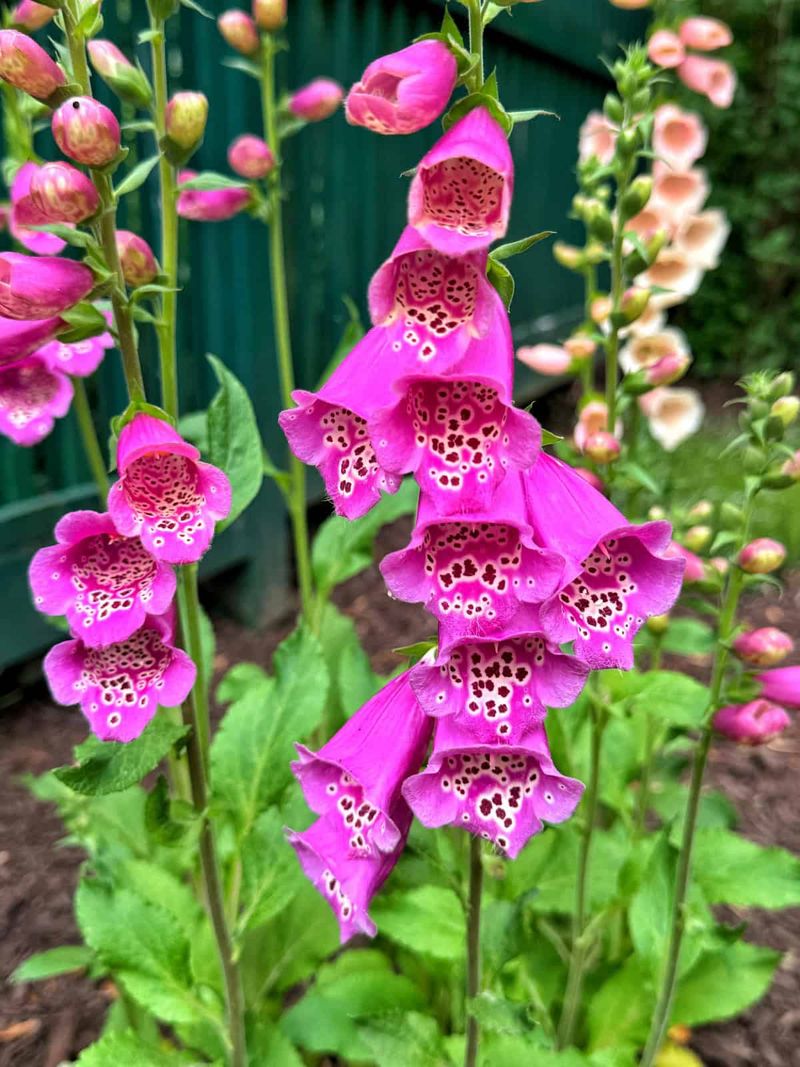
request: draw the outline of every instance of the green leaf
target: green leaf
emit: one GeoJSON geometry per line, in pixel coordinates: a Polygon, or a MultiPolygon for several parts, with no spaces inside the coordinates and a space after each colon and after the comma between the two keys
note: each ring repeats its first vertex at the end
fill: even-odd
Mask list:
{"type": "Polygon", "coordinates": [[[615,971],[593,996],[588,1007],[590,1051],[630,1043],[642,1043],[646,1037],[652,1016],[654,1001],[654,991],[646,963],[636,957],[631,957],[623,967],[615,971]]]}
{"type": "Polygon", "coordinates": [[[787,850],[775,847],[765,848],[725,829],[709,829],[698,830],[695,842],[693,857],[694,876],[701,886],[709,903],[746,907],[750,906],[775,909],[800,905],[800,860],[787,850]]]}
{"type": "MultiPolygon", "coordinates": [[[[661,646],[663,651],[679,655],[705,655],[713,651],[716,643],[715,633],[709,625],[701,620],[693,618],[675,618],[670,620],[669,626],[665,634],[661,636],[661,646]]],[[[652,634],[645,628],[639,634],[636,641],[641,647],[652,648],[655,642],[652,634]]]]}
{"type": "Polygon", "coordinates": [[[319,723],[326,700],[329,680],[319,640],[302,625],[276,649],[273,663],[275,676],[248,687],[228,710],[213,741],[211,751],[212,777],[212,803],[233,814],[242,835],[247,833],[261,812],[277,799],[291,779],[289,764],[294,754],[294,742],[306,737],[319,723]]]}
{"type": "Polygon", "coordinates": [[[234,188],[239,189],[247,186],[246,182],[229,178],[221,174],[213,172],[203,172],[177,186],[178,190],[211,191],[234,188]]]}
{"type": "Polygon", "coordinates": [[[726,945],[719,951],[704,956],[683,979],[679,985],[671,1017],[673,1021],[692,1026],[729,1018],[739,1014],[762,997],[769,987],[781,958],[780,952],[743,942],[726,945]]]}
{"type": "Polygon", "coordinates": [[[528,109],[508,112],[514,125],[530,121],[540,117],[552,117],[559,120],[560,116],[556,113],[550,111],[538,109],[528,109]]]}
{"type": "Polygon", "coordinates": [[[229,704],[241,698],[252,688],[269,682],[269,675],[258,665],[244,661],[234,665],[225,675],[217,688],[216,695],[217,700],[223,704],[229,704]]]}
{"type": "Polygon", "coordinates": [[[181,435],[192,443],[203,453],[208,453],[208,428],[206,411],[194,411],[181,416],[178,425],[178,429],[181,435]]]}
{"type": "Polygon", "coordinates": [[[84,331],[92,330],[92,334],[88,333],[84,336],[90,336],[108,331],[108,322],[100,309],[92,303],[85,301],[77,304],[61,313],[60,317],[72,327],[84,331]]]}
{"type": "Polygon", "coordinates": [[[526,251],[541,241],[555,234],[555,231],[543,231],[516,241],[504,244],[492,250],[491,256],[495,262],[503,261],[526,251]]]}
{"type": "Polygon", "coordinates": [[[262,76],[262,71],[259,65],[242,57],[227,57],[222,60],[222,65],[230,69],[242,72],[255,79],[260,81],[262,76]]]}
{"type": "Polygon", "coordinates": [[[675,867],[675,854],[668,841],[667,832],[660,834],[644,872],[642,882],[629,907],[628,918],[631,935],[637,954],[650,968],[652,976],[656,979],[662,965],[669,936],[675,867]]]}
{"type": "Polygon", "coordinates": [[[261,1063],[265,1067],[304,1067],[304,1061],[295,1048],[274,1022],[262,1017],[257,1020],[248,1036],[247,1046],[251,1064],[255,1067],[261,1063]]]}
{"type": "Polygon", "coordinates": [[[487,277],[502,299],[506,309],[510,308],[514,296],[515,284],[511,272],[501,263],[493,258],[491,253],[488,258],[487,271],[487,277]]]}
{"type": "Polygon", "coordinates": [[[541,429],[542,438],[542,442],[541,440],[542,447],[546,447],[550,445],[553,445],[564,440],[562,436],[556,434],[544,428],[541,429]]]}
{"type": "Polygon", "coordinates": [[[530,1029],[530,1021],[525,1004],[514,1003],[489,991],[485,991],[468,1001],[467,1011],[476,1018],[482,1030],[498,1034],[523,1035],[530,1029]]]}
{"type": "Polygon", "coordinates": [[[93,952],[85,945],[64,945],[32,955],[17,967],[11,976],[11,982],[18,983],[37,981],[80,970],[89,966],[93,959],[93,952]]]}
{"type": "Polygon", "coordinates": [[[471,93],[462,97],[451,107],[442,120],[443,127],[446,131],[471,111],[479,107],[485,107],[507,135],[511,133],[514,123],[510,115],[505,110],[491,91],[491,75],[481,91],[471,93]]]}
{"type": "MultiPolygon", "coordinates": [[[[91,232],[77,229],[73,226],[65,223],[49,223],[49,224],[29,227],[32,231],[52,234],[61,239],[71,246],[84,249],[96,246],[95,238],[91,232]]],[[[67,314],[62,314],[61,318],[67,318],[67,314]]],[[[105,328],[107,329],[107,322],[105,328]]]]}
{"type": "Polygon", "coordinates": [[[108,1031],[94,1044],[83,1050],[76,1063],[76,1067],[138,1067],[197,1067],[198,1061],[196,1055],[169,1047],[163,1044],[156,1047],[148,1043],[131,1031],[108,1031]]]}
{"type": "Polygon", "coordinates": [[[413,665],[420,661],[429,651],[437,648],[437,638],[430,638],[410,645],[394,648],[392,651],[397,654],[405,657],[409,660],[409,664],[413,665]]]}
{"type": "Polygon", "coordinates": [[[644,467],[626,460],[621,466],[621,472],[628,476],[633,481],[657,496],[661,494],[662,490],[650,473],[644,467]]]}
{"type": "Polygon", "coordinates": [[[194,0],[180,0],[181,5],[208,19],[212,19],[215,17],[194,0]]]}
{"type": "Polygon", "coordinates": [[[218,525],[220,530],[229,527],[252,501],[259,491],[263,476],[263,447],[251,401],[245,388],[217,357],[209,354],[207,357],[221,386],[208,410],[209,461],[222,469],[230,479],[232,491],[232,503],[230,515],[218,525]]]}
{"type": "Polygon", "coordinates": [[[267,922],[280,913],[291,901],[303,876],[293,851],[284,838],[282,816],[277,808],[271,808],[258,817],[244,841],[241,854],[242,872],[241,912],[237,924],[237,936],[241,937],[247,929],[267,922]]]}
{"type": "Polygon", "coordinates": [[[82,751],[88,753],[87,758],[80,761],[78,765],[58,768],[53,772],[58,780],[79,794],[94,796],[123,791],[138,782],[158,765],[175,743],[188,733],[188,728],[181,723],[174,722],[163,712],[156,715],[137,739],[127,743],[91,741],[82,751]]]}
{"type": "Polygon", "coordinates": [[[444,1053],[441,1034],[435,1019],[417,1012],[407,1012],[403,1014],[397,1012],[371,1020],[360,1028],[360,1037],[377,1067],[433,1067],[442,1067],[449,1062],[444,1053]]]}
{"type": "Polygon", "coordinates": [[[609,690],[613,701],[626,701],[632,715],[651,715],[675,727],[692,728],[701,725],[706,717],[709,701],[709,692],[707,688],[691,678],[678,672],[658,670],[645,673],[633,672],[604,671],[601,676],[603,685],[609,690]]]}
{"type": "Polygon", "coordinates": [[[140,162],[129,172],[121,183],[115,190],[115,194],[117,198],[127,195],[142,186],[152,171],[159,162],[160,156],[155,155],[140,162]]]}
{"type": "Polygon", "coordinates": [[[424,886],[409,890],[399,890],[377,897],[372,907],[373,918],[384,936],[422,955],[450,961],[461,960],[464,951],[465,921],[460,901],[453,890],[435,886],[424,886]]]}

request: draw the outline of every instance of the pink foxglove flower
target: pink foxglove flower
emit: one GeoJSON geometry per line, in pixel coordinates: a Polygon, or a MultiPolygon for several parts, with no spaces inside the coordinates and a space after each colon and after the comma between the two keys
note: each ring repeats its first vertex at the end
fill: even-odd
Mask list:
{"type": "Polygon", "coordinates": [[[702,51],[713,51],[731,44],[733,40],[733,35],[728,25],[720,20],[714,18],[697,16],[685,19],[681,24],[678,31],[680,39],[687,47],[702,51]]]}
{"type": "MultiPolygon", "coordinates": [[[[243,184],[241,187],[231,187],[215,190],[198,190],[184,189],[179,192],[177,203],[177,213],[182,217],[195,221],[209,222],[226,221],[244,210],[250,205],[251,197],[250,189],[243,184]]],[[[196,177],[198,173],[190,170],[183,170],[178,174],[179,183],[185,183],[196,177]]]]}
{"type": "Polygon", "coordinates": [[[679,170],[657,159],[653,166],[653,186],[649,206],[658,211],[674,226],[687,216],[699,212],[710,194],[705,172],[702,168],[693,167],[687,170],[679,170]]]}
{"type": "Polygon", "coordinates": [[[104,167],[115,159],[120,149],[121,133],[118,121],[111,110],[91,97],[72,97],[53,112],[51,127],[55,141],[63,153],[78,163],[93,167],[104,167]]]}
{"type": "Polygon", "coordinates": [[[560,585],[564,561],[558,551],[546,551],[536,543],[526,509],[522,475],[513,471],[499,484],[490,512],[467,513],[449,518],[440,517],[427,495],[421,495],[416,524],[408,547],[385,556],[380,568],[389,591],[400,600],[423,603],[444,627],[448,639],[464,635],[495,635],[501,632],[522,603],[538,603],[552,595],[560,585]]]}
{"type": "Polygon", "coordinates": [[[662,29],[656,31],[649,39],[647,49],[649,58],[657,67],[670,68],[678,67],[685,59],[686,55],[684,46],[679,37],[669,30],[662,29]]]}
{"type": "Polygon", "coordinates": [[[761,667],[773,667],[784,660],[794,649],[794,642],[788,634],[775,627],[765,627],[740,633],[733,642],[733,649],[738,658],[750,666],[761,667]]]}
{"type": "Polygon", "coordinates": [[[542,633],[536,608],[525,607],[516,614],[500,639],[444,640],[436,653],[431,652],[410,671],[411,684],[424,711],[434,717],[452,716],[456,725],[471,734],[477,742],[493,745],[502,742],[512,745],[518,743],[526,732],[544,721],[547,707],[567,707],[576,700],[585,682],[588,670],[579,660],[561,653],[542,633]]]}
{"type": "Polygon", "coordinates": [[[36,320],[14,320],[0,316],[0,367],[7,366],[24,358],[38,349],[52,338],[66,325],[59,316],[36,320]]]}
{"type": "Polygon", "coordinates": [[[767,743],[785,730],[790,724],[791,720],[783,708],[764,699],[758,699],[743,705],[731,705],[718,710],[713,718],[713,724],[718,733],[738,743],[755,746],[767,743]]]}
{"type": "Polygon", "coordinates": [[[52,256],[30,256],[18,253],[0,253],[0,315],[17,320],[46,319],[58,315],[86,297],[94,286],[94,276],[89,268],[81,263],[52,256]]]}
{"type": "Polygon", "coordinates": [[[541,441],[541,429],[532,415],[513,406],[513,349],[507,317],[499,316],[491,347],[472,345],[463,359],[446,374],[434,377],[405,377],[395,381],[396,402],[370,419],[370,433],[378,460],[385,470],[399,474],[413,472],[420,486],[441,514],[480,510],[489,506],[495,491],[509,470],[527,469],[534,461],[541,441]]]}
{"type": "Polygon", "coordinates": [[[633,526],[605,497],[595,491],[567,465],[543,452],[530,472],[525,475],[531,520],[537,542],[566,558],[564,578],[558,592],[540,608],[544,632],[558,644],[575,640],[575,654],[592,668],[618,667],[629,669],[633,663],[633,638],[649,616],[669,612],[680,591],[683,562],[663,557],[670,539],[670,525],[662,521],[633,526]]]}
{"type": "Polygon", "coordinates": [[[718,108],[725,109],[731,105],[735,94],[737,82],[736,75],[732,67],[724,61],[691,54],[679,65],[677,73],[687,87],[705,96],[718,108]]]}
{"type": "Polygon", "coordinates": [[[730,230],[730,226],[725,212],[719,209],[709,209],[698,214],[685,217],[677,227],[674,237],[674,247],[685,256],[689,262],[703,270],[713,270],[719,265],[719,257],[726,243],[730,230]]]}
{"type": "Polygon", "coordinates": [[[275,160],[272,150],[262,138],[249,134],[245,134],[236,138],[230,145],[228,149],[228,162],[234,172],[241,177],[251,180],[258,180],[267,176],[274,168],[275,160]]]}
{"type": "Polygon", "coordinates": [[[699,115],[685,110],[673,103],[666,103],[655,109],[652,139],[654,152],[666,163],[680,171],[689,169],[705,152],[708,136],[707,130],[699,115]]]}
{"type": "Polygon", "coordinates": [[[24,164],[17,170],[10,189],[11,209],[9,228],[13,236],[28,250],[38,255],[58,255],[66,246],[66,242],[53,234],[38,231],[29,227],[45,225],[51,221],[56,221],[44,213],[31,196],[31,190],[34,179],[44,168],[30,162],[24,164]]]}
{"type": "Polygon", "coordinates": [[[14,30],[0,30],[0,77],[16,88],[39,100],[46,100],[56,89],[65,84],[66,77],[63,71],[52,59],[41,46],[25,33],[14,30]]]}
{"type": "Polygon", "coordinates": [[[296,852],[304,873],[330,905],[339,924],[341,940],[343,944],[359,932],[373,938],[378,931],[368,912],[369,904],[388,877],[398,860],[406,841],[412,818],[406,803],[400,798],[391,814],[391,820],[400,833],[400,844],[393,852],[362,856],[349,847],[350,833],[337,813],[333,812],[318,819],[304,832],[287,832],[287,839],[296,852]]]}
{"type": "Polygon", "coordinates": [[[33,207],[38,210],[44,222],[80,223],[94,215],[100,207],[99,195],[90,177],[66,162],[51,162],[35,168],[30,177],[29,194],[33,207]]]}
{"type": "Polygon", "coordinates": [[[339,107],[342,101],[344,94],[340,85],[332,79],[321,77],[313,80],[307,85],[296,91],[290,96],[288,106],[290,112],[297,117],[309,122],[321,121],[331,116],[339,107]]]}
{"type": "Polygon", "coordinates": [[[705,408],[699,393],[695,390],[687,387],[675,388],[661,386],[642,396],[639,400],[640,407],[647,417],[649,430],[653,436],[666,451],[673,451],[686,440],[697,432],[702,425],[705,412],[705,408]]]}
{"type": "Polygon", "coordinates": [[[548,343],[542,343],[532,346],[525,346],[517,349],[517,358],[524,364],[540,374],[547,376],[559,376],[568,372],[572,366],[573,359],[569,352],[562,346],[548,343]]]}
{"type": "Polygon", "coordinates": [[[603,165],[610,163],[614,156],[618,131],[601,111],[590,111],[579,130],[579,162],[584,162],[594,157],[603,165]]]}
{"type": "Polygon", "coordinates": [[[402,793],[416,817],[427,827],[458,826],[493,843],[510,858],[515,858],[530,838],[542,830],[544,822],[559,823],[571,816],[583,792],[583,783],[560,774],[553,764],[543,725],[531,730],[513,746],[488,746],[480,743],[450,716],[437,722],[433,751],[426,770],[406,780],[402,793]]]}
{"type": "MultiPolygon", "coordinates": [[[[76,342],[66,343],[56,340],[46,344],[38,350],[37,355],[44,359],[52,370],[60,371],[74,377],[87,377],[93,374],[101,363],[107,350],[114,347],[115,342],[111,333],[107,331],[101,334],[76,342]]],[[[113,313],[109,311],[102,312],[111,327],[113,324],[113,313]]]]}
{"type": "Polygon", "coordinates": [[[147,550],[157,559],[173,563],[196,563],[208,548],[213,537],[215,523],[228,515],[231,505],[231,489],[227,476],[219,469],[200,460],[198,450],[186,441],[167,423],[140,412],[120,432],[117,453],[117,465],[120,477],[110,491],[108,505],[110,514],[119,533],[127,537],[139,537],[147,550]]]}
{"type": "Polygon", "coordinates": [[[32,446],[40,442],[52,431],[55,419],[62,417],[68,412],[73,396],[72,384],[65,375],[53,370],[40,355],[35,354],[11,366],[0,368],[0,432],[16,444],[23,446],[32,446]]]}
{"type": "Polygon", "coordinates": [[[684,584],[691,584],[701,581],[705,578],[705,569],[703,561],[700,557],[680,543],[671,541],[664,554],[666,557],[684,561],[685,566],[682,579],[684,584]]]}
{"type": "Polygon", "coordinates": [[[48,23],[55,14],[55,10],[34,0],[20,0],[12,11],[11,19],[12,25],[19,27],[29,32],[34,32],[48,23]]]}
{"type": "Polygon", "coordinates": [[[397,52],[379,58],[370,63],[359,81],[351,88],[346,101],[346,118],[349,123],[363,126],[379,134],[409,134],[422,129],[435,121],[445,108],[455,85],[458,74],[455,57],[443,42],[436,40],[423,40],[397,52]]]}
{"type": "Polygon", "coordinates": [[[792,666],[778,668],[766,671],[756,676],[756,680],[761,686],[761,696],[768,701],[774,701],[780,704],[793,709],[800,709],[800,666],[792,666]]]}
{"type": "Polygon", "coordinates": [[[57,616],[66,615],[72,631],[88,647],[101,647],[124,641],[144,624],[148,615],[163,615],[168,609],[175,595],[176,581],[172,567],[157,560],[147,552],[139,538],[119,536],[109,515],[88,511],[77,511],[66,514],[57,524],[55,530],[56,544],[39,550],[31,562],[29,576],[35,607],[46,614],[57,616]]]}
{"type": "Polygon", "coordinates": [[[401,843],[402,833],[392,820],[391,813],[396,809],[403,781],[421,767],[433,729],[430,718],[424,714],[409,683],[409,672],[405,672],[390,682],[349,719],[339,731],[315,754],[302,744],[296,746],[300,759],[291,765],[310,808],[317,814],[339,818],[344,833],[348,835],[349,852],[365,857],[395,851],[401,843]]]}
{"type": "Polygon", "coordinates": [[[513,162],[506,137],[502,129],[485,108],[479,107],[471,111],[448,130],[420,161],[410,185],[408,207],[408,220],[429,244],[445,254],[458,255],[486,247],[506,233],[513,190],[513,162]]]}
{"type": "Polygon", "coordinates": [[[125,640],[102,648],[88,648],[81,640],[75,639],[55,645],[45,657],[44,669],[54,700],[65,705],[80,704],[94,734],[103,741],[130,742],[141,734],[160,707],[179,706],[187,697],[195,681],[196,667],[187,654],[171,644],[172,637],[170,623],[162,616],[150,618],[145,625],[125,640]]]}

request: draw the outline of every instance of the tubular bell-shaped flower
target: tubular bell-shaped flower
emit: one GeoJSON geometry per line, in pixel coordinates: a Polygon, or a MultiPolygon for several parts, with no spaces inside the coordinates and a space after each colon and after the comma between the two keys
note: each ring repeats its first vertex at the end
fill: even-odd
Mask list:
{"type": "Polygon", "coordinates": [[[468,730],[458,726],[451,716],[437,722],[432,754],[426,770],[406,780],[402,793],[416,817],[427,827],[438,827],[450,824],[461,827],[490,841],[513,859],[532,836],[543,829],[543,821],[561,823],[572,814],[583,792],[583,784],[560,774],[553,764],[543,726],[535,727],[513,746],[488,746],[478,743],[468,730]]]}
{"type": "Polygon", "coordinates": [[[109,515],[88,511],[75,511],[63,516],[55,528],[56,544],[39,550],[31,562],[29,576],[35,607],[44,613],[55,616],[66,615],[72,631],[88,647],[106,646],[126,639],[144,624],[148,615],[161,615],[167,611],[175,593],[176,581],[172,567],[155,559],[144,547],[140,539],[120,536],[109,515]]]}
{"type": "Polygon", "coordinates": [[[744,705],[732,705],[721,708],[713,717],[714,728],[722,735],[738,743],[754,746],[765,744],[780,734],[789,726],[791,721],[784,708],[765,699],[756,699],[744,705]]]}
{"type": "Polygon", "coordinates": [[[0,368],[0,432],[19,446],[32,446],[40,442],[52,431],[55,419],[62,417],[68,412],[73,396],[73,389],[68,377],[51,368],[40,355],[35,354],[9,367],[0,368]]]}
{"type": "Polygon", "coordinates": [[[550,597],[561,585],[564,560],[560,553],[541,548],[535,541],[526,509],[523,475],[511,471],[498,488],[490,510],[462,514],[449,518],[440,516],[427,495],[421,497],[415,527],[408,547],[387,555],[379,566],[390,592],[399,599],[423,603],[445,628],[448,639],[465,635],[498,635],[522,603],[538,603],[550,597]]]}
{"type": "Polygon", "coordinates": [[[455,85],[458,74],[455,57],[443,42],[435,40],[423,40],[397,52],[378,58],[368,65],[359,81],[351,89],[346,100],[346,118],[350,124],[364,126],[378,134],[408,134],[418,131],[433,122],[445,108],[455,85]]]}
{"type": "Polygon", "coordinates": [[[589,670],[581,662],[560,652],[544,635],[536,608],[525,607],[515,615],[501,638],[443,641],[435,655],[432,651],[410,671],[411,685],[424,711],[435,718],[452,716],[456,725],[469,732],[477,742],[489,744],[516,744],[528,730],[544,721],[547,707],[566,707],[573,703],[582,688],[589,670]]]}
{"type": "Polygon", "coordinates": [[[117,464],[120,477],[111,489],[108,502],[109,512],[119,533],[127,537],[140,537],[147,550],[157,559],[173,563],[190,563],[198,561],[208,548],[213,537],[215,523],[227,516],[231,505],[231,489],[227,476],[219,469],[200,460],[198,450],[183,439],[175,429],[161,420],[140,412],[120,432],[117,453],[117,464]]]}
{"type": "Polygon", "coordinates": [[[22,165],[16,172],[10,190],[11,209],[9,228],[13,236],[28,250],[38,255],[57,255],[66,247],[66,243],[56,235],[30,228],[61,220],[52,218],[43,211],[32,195],[32,188],[36,178],[44,168],[31,161],[22,165]]]}
{"type": "Polygon", "coordinates": [[[730,230],[730,226],[725,212],[719,209],[708,209],[698,214],[689,216],[681,221],[675,232],[674,239],[675,247],[686,256],[692,264],[704,270],[712,270],[718,266],[720,254],[726,243],[730,230]]]}
{"type": "Polygon", "coordinates": [[[666,521],[633,525],[606,499],[562,462],[542,452],[533,469],[524,476],[529,501],[530,519],[537,541],[546,548],[562,554],[567,560],[561,589],[540,608],[544,630],[557,644],[575,640],[575,654],[592,668],[619,667],[629,669],[633,664],[633,639],[648,616],[667,613],[680,593],[683,560],[663,557],[672,532],[666,521]]]}
{"type": "Polygon", "coordinates": [[[102,740],[129,742],[140,735],[159,707],[172,707],[181,704],[190,692],[196,677],[196,666],[184,651],[173,646],[170,622],[163,616],[150,618],[145,625],[123,641],[101,648],[88,648],[79,638],[55,645],[45,657],[44,670],[54,699],[63,705],[79,704],[96,736],[102,740]]]}
{"type": "Polygon", "coordinates": [[[7,366],[20,361],[52,339],[58,331],[64,328],[64,321],[58,316],[35,320],[19,320],[0,317],[0,367],[7,366]]]}
{"type": "MultiPolygon", "coordinates": [[[[54,340],[40,347],[36,354],[42,358],[52,370],[60,371],[74,377],[88,377],[96,371],[104,357],[106,350],[114,347],[115,341],[110,331],[106,331],[101,334],[76,342],[67,343],[54,340]]],[[[105,310],[103,313],[110,326],[113,325],[113,313],[105,310]]]]}
{"type": "MultiPolygon", "coordinates": [[[[251,200],[251,191],[245,184],[240,187],[230,187],[214,190],[204,190],[182,189],[177,197],[177,214],[192,221],[212,222],[228,220],[248,207],[251,200]]],[[[184,170],[178,174],[179,183],[185,183],[198,176],[196,171],[184,170]]]]}
{"type": "Polygon", "coordinates": [[[448,130],[420,161],[409,190],[408,220],[434,248],[451,255],[458,255],[485,247],[506,233],[514,182],[513,162],[505,133],[486,108],[480,107],[471,111],[448,130]]]}
{"type": "Polygon", "coordinates": [[[761,686],[761,696],[766,699],[794,709],[800,709],[800,666],[790,666],[768,670],[757,675],[756,680],[761,686]]]}
{"type": "Polygon", "coordinates": [[[0,254],[0,314],[8,318],[24,320],[50,318],[68,309],[88,295],[94,284],[93,272],[81,263],[52,256],[30,256],[18,253],[7,252],[0,254]]]}
{"type": "Polygon", "coordinates": [[[668,102],[655,109],[652,139],[654,152],[669,165],[679,170],[685,170],[702,157],[706,149],[708,132],[699,115],[683,109],[676,104],[668,102]]]}
{"type": "Polygon", "coordinates": [[[300,759],[291,765],[310,808],[317,814],[339,819],[347,835],[349,851],[362,857],[391,852],[401,844],[401,831],[392,820],[391,813],[396,807],[403,781],[422,764],[433,726],[421,708],[410,684],[409,671],[390,682],[370,700],[315,754],[301,744],[296,745],[300,759]]]}
{"type": "Polygon", "coordinates": [[[25,33],[10,29],[0,30],[0,77],[16,88],[39,100],[46,100],[56,89],[65,84],[66,77],[63,71],[44,50],[41,46],[25,33]]]}

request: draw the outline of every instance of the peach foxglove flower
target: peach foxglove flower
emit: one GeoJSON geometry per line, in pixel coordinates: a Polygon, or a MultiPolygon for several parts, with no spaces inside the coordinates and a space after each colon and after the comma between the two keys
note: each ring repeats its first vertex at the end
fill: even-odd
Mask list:
{"type": "Polygon", "coordinates": [[[674,247],[700,268],[707,270],[715,269],[718,265],[720,254],[726,243],[730,230],[730,226],[725,212],[719,209],[708,209],[700,213],[684,218],[678,226],[674,236],[674,247]]]}
{"type": "Polygon", "coordinates": [[[653,190],[649,207],[661,213],[672,225],[676,225],[688,215],[696,213],[701,209],[709,195],[709,188],[705,171],[700,168],[694,167],[687,170],[678,170],[661,161],[655,161],[653,168],[653,190]]]}
{"type": "Polygon", "coordinates": [[[702,424],[705,412],[705,408],[698,392],[688,387],[674,388],[663,386],[653,390],[640,398],[639,403],[647,418],[650,432],[666,451],[674,451],[679,445],[697,432],[702,424]]]}
{"type": "Polygon", "coordinates": [[[733,68],[727,62],[701,56],[690,55],[678,67],[678,75],[687,87],[706,96],[717,108],[726,109],[731,105],[735,94],[737,81],[733,68]]]}
{"type": "Polygon", "coordinates": [[[525,346],[517,349],[517,359],[538,373],[547,376],[558,376],[567,373],[572,365],[573,359],[563,346],[545,343],[541,343],[533,346],[525,346]]]}
{"type": "Polygon", "coordinates": [[[597,158],[603,166],[610,163],[614,155],[618,130],[612,125],[601,111],[590,111],[579,130],[579,160],[584,162],[593,157],[597,158]]]}
{"type": "Polygon", "coordinates": [[[669,327],[658,332],[632,338],[622,349],[619,357],[620,365],[627,374],[653,366],[665,357],[673,354],[690,355],[687,339],[681,330],[669,327]]]}
{"type": "Polygon", "coordinates": [[[652,140],[654,151],[662,160],[679,171],[688,169],[705,153],[708,135],[705,125],[697,114],[687,111],[672,103],[665,103],[655,110],[652,140]]]}
{"type": "Polygon", "coordinates": [[[697,16],[686,19],[681,23],[678,32],[680,39],[687,47],[702,51],[713,51],[731,44],[733,40],[733,35],[728,25],[720,20],[714,18],[697,16]]]}
{"type": "Polygon", "coordinates": [[[678,67],[685,59],[685,48],[679,37],[670,31],[662,29],[653,33],[648,42],[648,57],[657,67],[670,68],[678,67]]]}
{"type": "Polygon", "coordinates": [[[648,269],[636,278],[637,284],[651,288],[657,287],[665,291],[653,293],[650,303],[657,309],[669,308],[683,302],[698,289],[703,277],[703,271],[684,253],[674,247],[667,247],[662,250],[648,269]]]}

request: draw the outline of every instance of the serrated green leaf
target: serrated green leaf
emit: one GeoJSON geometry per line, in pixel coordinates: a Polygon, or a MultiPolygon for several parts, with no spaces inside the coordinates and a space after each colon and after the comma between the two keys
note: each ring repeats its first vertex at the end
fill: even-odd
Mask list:
{"type": "Polygon", "coordinates": [[[384,936],[423,955],[445,960],[460,960],[464,954],[465,922],[460,901],[453,890],[435,886],[424,886],[409,890],[399,890],[377,897],[372,907],[372,916],[384,936]]]}
{"type": "Polygon", "coordinates": [[[651,1021],[655,999],[654,989],[645,962],[632,956],[623,967],[615,971],[593,996],[588,1006],[588,1016],[590,1039],[590,1051],[631,1043],[636,1044],[644,1041],[651,1021]]]}
{"type": "Polygon", "coordinates": [[[241,852],[242,874],[241,912],[237,924],[237,937],[241,937],[247,929],[268,922],[281,912],[291,901],[303,876],[293,851],[284,838],[282,815],[277,808],[270,808],[257,818],[244,841],[241,852]]]}
{"type": "Polygon", "coordinates": [[[775,909],[800,905],[800,860],[787,850],[776,847],[765,848],[726,829],[700,829],[696,836],[693,857],[694,876],[703,889],[709,903],[745,907],[749,906],[775,909]]]}
{"type": "Polygon", "coordinates": [[[231,371],[215,355],[207,355],[220,386],[208,410],[209,461],[225,471],[231,483],[232,501],[230,515],[218,525],[221,530],[230,526],[253,500],[260,489],[263,477],[263,447],[253,407],[246,389],[231,371]]]}
{"type": "Polygon", "coordinates": [[[216,690],[216,699],[223,704],[232,703],[245,695],[249,689],[269,683],[269,676],[259,665],[246,662],[241,662],[234,665],[224,676],[216,690]]]}
{"type": "Polygon", "coordinates": [[[377,1067],[408,1067],[412,1064],[416,1067],[443,1067],[448,1061],[444,1051],[442,1036],[435,1019],[417,1012],[396,1012],[371,1020],[360,1028],[360,1036],[377,1067]]]}
{"type": "Polygon", "coordinates": [[[197,1067],[197,1057],[190,1053],[171,1048],[162,1042],[158,1047],[152,1045],[131,1031],[108,1031],[95,1043],[82,1051],[76,1063],[76,1067],[134,1067],[197,1067]]]}
{"type": "Polygon", "coordinates": [[[543,231],[518,240],[501,245],[491,251],[491,258],[496,262],[500,262],[520,254],[526,251],[541,241],[555,234],[555,231],[543,231]]]}
{"type": "Polygon", "coordinates": [[[87,945],[64,945],[32,955],[17,967],[11,976],[11,981],[17,984],[41,980],[84,969],[92,962],[94,953],[87,945]]]}
{"type": "Polygon", "coordinates": [[[263,1018],[258,1018],[248,1036],[247,1046],[251,1064],[255,1067],[259,1064],[270,1067],[304,1067],[304,1061],[296,1049],[273,1021],[263,1018]]]}
{"type": "Polygon", "coordinates": [[[142,186],[154,168],[158,165],[160,157],[157,154],[138,163],[126,176],[120,184],[115,190],[115,194],[117,198],[124,197],[142,186]]]}
{"type": "Polygon", "coordinates": [[[638,956],[650,969],[652,977],[656,980],[663,961],[669,935],[675,870],[675,853],[669,844],[667,832],[663,832],[658,839],[643,874],[642,881],[630,904],[628,915],[630,932],[638,956]]]}
{"type": "Polygon", "coordinates": [[[672,1021],[692,1026],[729,1018],[739,1014],[762,997],[769,987],[781,958],[780,953],[741,941],[724,947],[703,957],[682,980],[678,988],[672,1013],[672,1021]]]}

